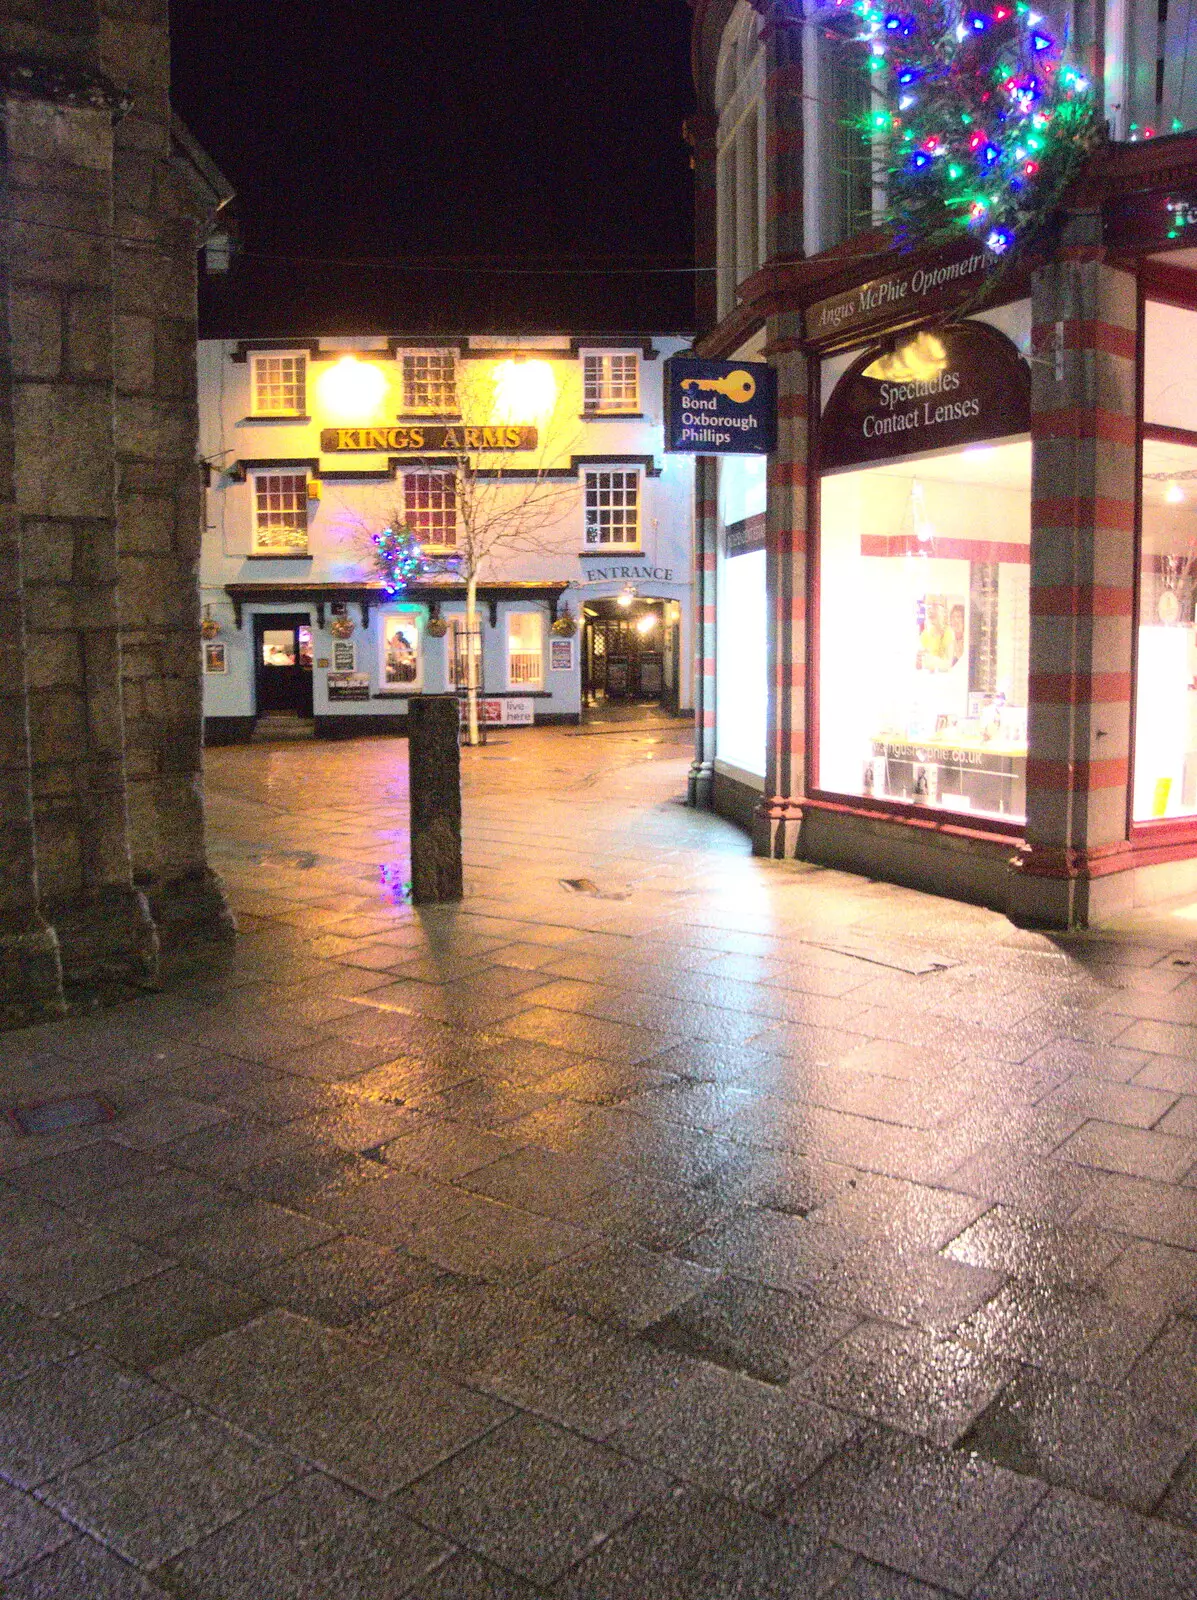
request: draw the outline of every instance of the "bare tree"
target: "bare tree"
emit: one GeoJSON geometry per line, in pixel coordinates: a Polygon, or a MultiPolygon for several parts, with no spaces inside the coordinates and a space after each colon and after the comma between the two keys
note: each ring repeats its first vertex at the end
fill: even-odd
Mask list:
{"type": "MultiPolygon", "coordinates": [[[[477,594],[479,582],[502,577],[504,567],[526,555],[573,555],[580,537],[571,514],[578,506],[579,488],[571,457],[578,447],[580,398],[559,384],[548,361],[516,359],[489,363],[474,358],[457,386],[462,423],[452,434],[462,442],[460,450],[442,450],[421,469],[445,475],[456,519],[455,538],[448,550],[465,584],[465,682],[469,744],[479,743],[479,662],[474,643],[479,637],[477,594]],[[512,426],[536,429],[536,443],[530,450],[487,448],[486,440],[512,426]]],[[[394,492],[389,484],[380,493],[370,515],[356,517],[361,553],[372,559],[372,536],[382,527],[404,525],[403,508],[385,499],[394,492]]]]}

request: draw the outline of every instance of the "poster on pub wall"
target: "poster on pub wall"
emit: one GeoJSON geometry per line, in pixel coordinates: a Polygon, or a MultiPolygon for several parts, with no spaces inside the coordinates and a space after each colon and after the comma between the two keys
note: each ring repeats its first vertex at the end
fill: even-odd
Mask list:
{"type": "Polygon", "coordinates": [[[767,364],[753,361],[719,361],[674,356],[665,362],[666,451],[671,453],[720,454],[768,454],[776,450],[777,424],[776,371],[767,364]]]}
{"type": "MultiPolygon", "coordinates": [[[[534,708],[532,699],[524,697],[480,697],[477,703],[478,719],[482,726],[534,726],[534,708]]],[[[468,700],[464,696],[459,699],[459,721],[463,727],[468,721],[468,700]]]]}
{"type": "Polygon", "coordinates": [[[327,679],[327,695],[330,703],[358,702],[370,700],[370,682],[368,674],[352,672],[330,672],[327,679]]]}

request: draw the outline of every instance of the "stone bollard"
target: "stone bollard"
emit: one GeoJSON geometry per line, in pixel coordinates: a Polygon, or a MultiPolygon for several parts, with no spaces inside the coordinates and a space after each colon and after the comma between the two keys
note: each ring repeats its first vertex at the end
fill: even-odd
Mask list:
{"type": "Polygon", "coordinates": [[[458,902],[463,898],[463,886],[458,698],[453,694],[412,696],[408,702],[409,771],[412,903],[416,905],[458,902]]]}

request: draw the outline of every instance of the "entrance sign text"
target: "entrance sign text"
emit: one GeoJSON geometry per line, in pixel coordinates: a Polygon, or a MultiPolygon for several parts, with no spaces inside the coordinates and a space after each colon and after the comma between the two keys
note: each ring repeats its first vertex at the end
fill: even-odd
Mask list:
{"type": "MultiPolygon", "coordinates": [[[[668,582],[674,582],[674,569],[645,565],[622,565],[598,567],[588,566],[586,570],[586,583],[607,582],[621,580],[668,582]]],[[[590,558],[584,553],[581,559],[587,562],[590,558]]]]}
{"type": "Polygon", "coordinates": [[[675,356],[665,363],[666,451],[676,453],[729,454],[767,454],[776,449],[776,372],[763,362],[722,362],[675,356]]]}
{"type": "Polygon", "coordinates": [[[535,449],[539,443],[537,427],[517,426],[471,426],[438,424],[376,427],[327,428],[321,431],[320,449],[325,454],[348,452],[399,453],[499,451],[505,452],[535,449]]]}

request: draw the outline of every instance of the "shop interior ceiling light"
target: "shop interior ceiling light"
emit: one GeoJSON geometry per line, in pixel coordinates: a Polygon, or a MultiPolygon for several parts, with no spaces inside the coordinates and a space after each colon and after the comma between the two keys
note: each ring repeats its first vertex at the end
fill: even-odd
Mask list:
{"type": "Polygon", "coordinates": [[[947,239],[971,231],[993,256],[1001,256],[1051,216],[1065,189],[1103,137],[1087,78],[1064,59],[1068,42],[1022,0],[963,6],[956,0],[905,0],[883,5],[876,0],[830,0],[819,20],[829,35],[867,46],[866,70],[874,93],[896,111],[869,110],[859,121],[878,179],[884,175],[888,199],[886,218],[900,247],[947,239]]]}
{"type": "MultiPolygon", "coordinates": [[[[926,513],[924,490],[921,481],[917,478],[912,480],[909,498],[912,520],[919,543],[926,546],[934,542],[935,530],[926,513]]],[[[919,554],[926,554],[925,550],[919,554]]]]}
{"type": "Polygon", "coordinates": [[[1179,504],[1184,503],[1186,497],[1179,484],[1173,481],[1166,486],[1164,498],[1168,504],[1179,504]]]}

